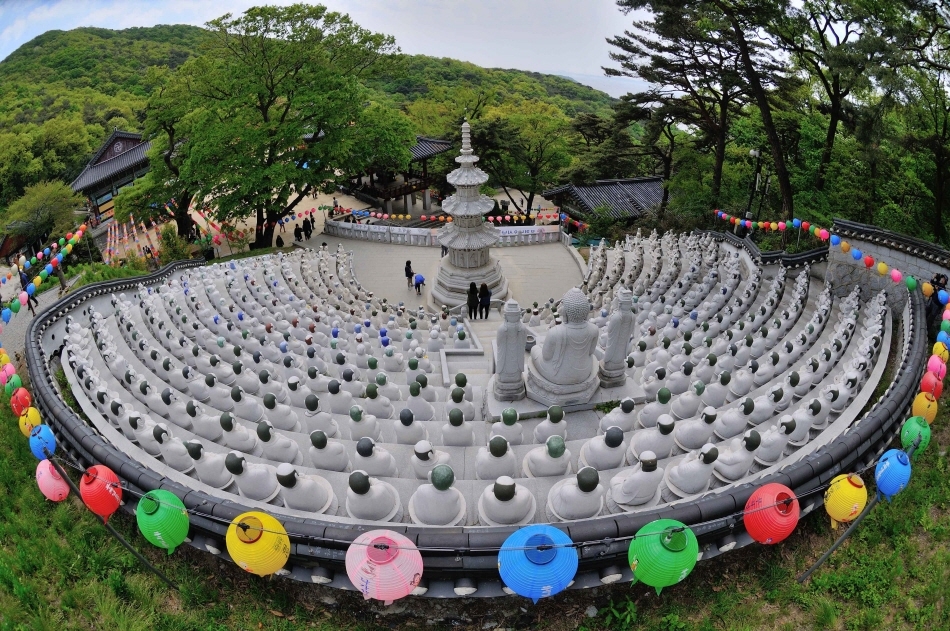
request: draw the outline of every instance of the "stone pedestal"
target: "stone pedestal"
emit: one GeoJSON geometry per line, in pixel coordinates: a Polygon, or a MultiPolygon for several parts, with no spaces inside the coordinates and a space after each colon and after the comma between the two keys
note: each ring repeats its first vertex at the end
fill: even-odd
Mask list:
{"type": "Polygon", "coordinates": [[[488,263],[482,267],[468,268],[458,267],[451,262],[452,251],[450,255],[442,258],[437,276],[430,292],[432,306],[439,307],[445,305],[452,307],[466,303],[468,288],[474,281],[479,288],[484,282],[492,292],[492,300],[505,300],[509,297],[508,280],[504,277],[499,261],[493,257],[488,257],[488,263]]]}
{"type": "Polygon", "coordinates": [[[598,376],[601,387],[607,388],[620,387],[626,384],[626,373],[624,369],[610,370],[605,369],[603,365],[600,365],[598,369],[598,376]]]}
{"type": "Polygon", "coordinates": [[[591,367],[590,377],[582,382],[571,385],[562,385],[553,383],[542,376],[534,365],[533,360],[529,358],[526,388],[528,398],[548,406],[556,405],[565,406],[584,404],[590,401],[600,385],[596,359],[590,357],[591,367]]]}

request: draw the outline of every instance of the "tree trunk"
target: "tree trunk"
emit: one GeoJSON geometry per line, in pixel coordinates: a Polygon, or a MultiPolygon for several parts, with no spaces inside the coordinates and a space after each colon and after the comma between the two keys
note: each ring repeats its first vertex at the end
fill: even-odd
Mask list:
{"type": "Polygon", "coordinates": [[[660,205],[657,214],[658,221],[663,219],[668,205],[670,180],[671,180],[673,159],[671,145],[671,150],[669,155],[663,157],[663,192],[660,205]]]}
{"type": "Polygon", "coordinates": [[[933,228],[935,241],[939,243],[946,243],[948,235],[943,220],[943,208],[945,201],[946,179],[946,171],[947,167],[946,160],[943,156],[935,155],[934,205],[933,228]]]}
{"type": "Polygon", "coordinates": [[[192,198],[191,194],[184,192],[176,203],[174,216],[178,233],[183,238],[187,238],[191,231],[193,222],[189,210],[192,198]]]}
{"type": "Polygon", "coordinates": [[[258,249],[271,247],[273,243],[273,236],[274,226],[267,221],[267,217],[263,207],[257,209],[256,214],[255,239],[250,245],[250,249],[258,249]]]}
{"type": "Polygon", "coordinates": [[[794,201],[789,172],[785,163],[781,142],[771,114],[771,107],[768,101],[768,97],[752,60],[749,46],[735,11],[732,7],[717,1],[717,5],[732,25],[736,38],[736,42],[750,89],[756,101],[769,142],[773,159],[775,174],[778,180],[783,204],[783,214],[786,220],[790,221],[794,214],[794,201]]]}
{"type": "Polygon", "coordinates": [[[823,191],[825,185],[827,168],[831,160],[836,134],[837,127],[841,118],[841,103],[837,100],[833,100],[831,104],[830,118],[828,126],[823,150],[818,168],[815,186],[816,190],[823,191]]]}

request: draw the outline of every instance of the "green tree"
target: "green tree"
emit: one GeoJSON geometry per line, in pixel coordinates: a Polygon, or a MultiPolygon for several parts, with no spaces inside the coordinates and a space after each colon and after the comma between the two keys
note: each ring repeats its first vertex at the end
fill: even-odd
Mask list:
{"type": "Polygon", "coordinates": [[[81,221],[86,214],[82,197],[73,192],[69,186],[60,181],[38,183],[27,187],[22,197],[12,202],[3,217],[6,233],[26,237],[28,244],[37,249],[42,249],[43,240],[52,235],[60,235],[72,231],[81,221]]]}
{"type": "Polygon", "coordinates": [[[527,207],[531,208],[535,194],[556,183],[561,172],[571,165],[570,140],[572,132],[569,119],[554,106],[540,101],[524,101],[519,103],[491,107],[486,109],[484,116],[473,125],[473,145],[480,158],[480,165],[492,176],[494,185],[500,186],[512,202],[517,206],[510,189],[517,190],[527,201],[527,207]]]}
{"type": "Polygon", "coordinates": [[[202,56],[186,63],[177,71],[193,99],[194,111],[186,156],[180,168],[181,178],[191,186],[196,197],[207,201],[218,220],[227,221],[253,216],[256,227],[255,247],[271,246],[275,224],[315,189],[328,189],[347,174],[365,170],[377,157],[392,165],[407,165],[413,140],[408,122],[381,113],[385,110],[368,102],[367,92],[358,79],[379,67],[396,48],[392,37],[365,31],[345,15],[328,11],[325,6],[296,4],[286,7],[256,7],[235,18],[229,14],[208,23],[211,34],[202,56]]]}
{"type": "Polygon", "coordinates": [[[161,229],[159,235],[159,261],[164,265],[174,261],[190,258],[191,250],[189,244],[177,232],[176,227],[170,224],[166,224],[161,229]]]}

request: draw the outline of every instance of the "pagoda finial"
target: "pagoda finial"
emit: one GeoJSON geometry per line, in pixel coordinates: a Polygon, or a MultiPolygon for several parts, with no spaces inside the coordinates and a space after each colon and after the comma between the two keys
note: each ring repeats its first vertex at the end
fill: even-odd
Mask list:
{"type": "Polygon", "coordinates": [[[471,145],[471,140],[470,133],[471,129],[467,117],[466,117],[462,125],[462,146],[461,151],[462,155],[471,155],[473,152],[471,145]]]}

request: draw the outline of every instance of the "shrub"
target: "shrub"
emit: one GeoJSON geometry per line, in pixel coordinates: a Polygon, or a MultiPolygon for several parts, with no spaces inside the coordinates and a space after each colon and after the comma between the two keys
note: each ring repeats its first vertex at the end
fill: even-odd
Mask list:
{"type": "Polygon", "coordinates": [[[173,223],[168,223],[160,230],[160,244],[159,259],[162,265],[175,261],[190,258],[190,248],[188,243],[178,235],[176,227],[173,223]]]}

